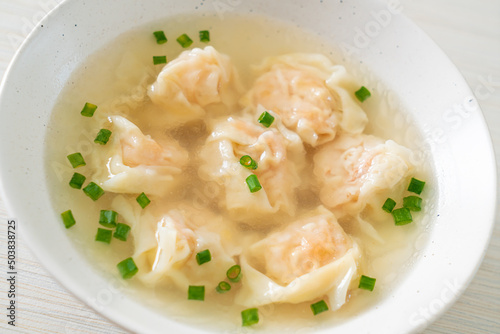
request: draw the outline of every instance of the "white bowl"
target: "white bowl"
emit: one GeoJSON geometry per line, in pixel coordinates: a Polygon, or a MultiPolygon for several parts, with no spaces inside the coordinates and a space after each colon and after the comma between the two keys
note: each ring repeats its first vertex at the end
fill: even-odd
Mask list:
{"type": "Polygon", "coordinates": [[[69,290],[109,319],[134,332],[154,333],[168,330],[177,333],[207,333],[156,313],[121,292],[115,279],[94,273],[86,257],[76,250],[60,221],[59,213],[53,211],[44,168],[44,150],[46,129],[55,102],[70,76],[89,56],[122,33],[153,21],[187,13],[214,14],[223,20],[225,15],[256,13],[287,21],[313,31],[345,52],[344,56],[360,62],[396,96],[424,135],[434,167],[436,182],[436,199],[430,220],[432,226],[422,237],[417,245],[411,270],[399,285],[377,304],[336,327],[335,333],[409,333],[421,330],[446,310],[466,288],[481,262],[493,227],[496,196],[496,176],[493,150],[485,123],[475,98],[462,77],[449,60],[423,32],[399,13],[399,8],[374,1],[361,0],[340,2],[324,1],[309,2],[305,6],[303,1],[223,0],[215,1],[185,0],[181,1],[151,0],[145,2],[130,0],[82,1],[68,0],[50,13],[31,34],[20,49],[5,75],[0,94],[0,158],[0,174],[3,184],[3,197],[11,215],[18,218],[24,239],[46,268],[69,290]]]}

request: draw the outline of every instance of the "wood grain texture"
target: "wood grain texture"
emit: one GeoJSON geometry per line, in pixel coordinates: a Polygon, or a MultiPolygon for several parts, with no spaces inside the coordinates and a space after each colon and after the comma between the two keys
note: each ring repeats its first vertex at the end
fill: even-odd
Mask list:
{"type": "MultiPolygon", "coordinates": [[[[488,124],[495,147],[497,160],[500,160],[500,0],[401,0],[403,13],[415,21],[439,45],[458,67],[477,96],[488,124]]],[[[111,323],[78,300],[58,284],[44,269],[24,243],[21,235],[19,242],[18,324],[15,333],[127,333],[122,329],[111,323]]],[[[495,229],[483,262],[476,276],[464,294],[441,318],[426,329],[424,333],[500,333],[500,221],[498,213],[495,229]]],[[[0,78],[5,71],[21,42],[38,21],[61,0],[0,0],[0,78]]],[[[0,245],[4,245],[6,240],[6,221],[8,215],[0,200],[0,245]]],[[[6,283],[3,278],[0,282],[0,305],[7,303],[6,283]]],[[[3,246],[0,250],[0,273],[5,273],[6,254],[3,246]]],[[[0,332],[12,332],[3,318],[0,322],[0,332]]]]}

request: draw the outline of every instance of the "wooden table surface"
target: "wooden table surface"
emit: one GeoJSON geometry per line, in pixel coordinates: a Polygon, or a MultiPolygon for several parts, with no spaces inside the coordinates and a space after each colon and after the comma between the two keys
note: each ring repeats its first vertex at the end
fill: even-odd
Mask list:
{"type": "MultiPolygon", "coordinates": [[[[491,133],[498,161],[500,161],[500,0],[400,0],[404,14],[414,20],[448,55],[457,66],[478,98],[491,133]]],[[[0,311],[0,332],[33,333],[127,333],[125,331],[102,317],[74,297],[57,283],[41,266],[23,241],[21,234],[18,249],[19,270],[17,326],[14,331],[6,324],[5,311],[0,311]]],[[[476,276],[464,294],[442,317],[427,328],[424,333],[500,333],[500,220],[497,213],[496,225],[484,260],[476,276]]],[[[2,77],[9,63],[22,40],[43,16],[62,0],[0,0],[0,77],[2,77]]],[[[0,248],[0,305],[4,306],[8,302],[6,280],[2,277],[6,272],[6,256],[4,247],[0,248]]],[[[0,199],[0,246],[7,240],[5,234],[8,215],[0,199]]]]}

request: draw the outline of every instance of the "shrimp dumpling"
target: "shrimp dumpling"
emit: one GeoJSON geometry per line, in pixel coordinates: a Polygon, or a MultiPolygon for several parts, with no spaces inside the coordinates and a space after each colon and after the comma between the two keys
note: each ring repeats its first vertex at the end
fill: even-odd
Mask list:
{"type": "Polygon", "coordinates": [[[142,132],[137,126],[122,116],[109,116],[108,119],[110,123],[112,134],[108,143],[102,147],[98,147],[94,153],[93,162],[96,171],[93,178],[98,181],[104,190],[119,193],[144,193],[155,195],[161,195],[169,191],[174,184],[175,178],[179,176],[188,160],[188,152],[172,139],[165,139],[161,144],[142,132]]]}
{"type": "Polygon", "coordinates": [[[364,112],[352,98],[352,93],[357,89],[353,79],[348,75],[343,66],[334,66],[328,58],[317,54],[290,54],[282,56],[267,58],[258,69],[260,76],[256,79],[252,88],[242,99],[241,103],[245,106],[255,108],[259,105],[271,110],[280,115],[286,127],[296,132],[304,142],[313,146],[317,146],[334,139],[336,134],[340,130],[351,133],[358,133],[362,132],[367,122],[367,118],[364,112]]]}
{"type": "Polygon", "coordinates": [[[237,104],[241,88],[238,76],[228,56],[219,53],[212,46],[208,46],[203,49],[196,48],[182,53],[175,59],[166,64],[154,83],[149,87],[148,94],[153,103],[161,108],[161,114],[158,118],[164,127],[174,127],[190,121],[202,119],[206,112],[210,112],[210,107],[230,108],[237,104]]]}
{"type": "Polygon", "coordinates": [[[280,231],[272,233],[264,239],[252,245],[241,257],[242,272],[244,273],[242,280],[242,288],[236,298],[237,302],[245,306],[257,306],[272,303],[298,303],[315,299],[326,295],[329,299],[330,307],[335,310],[346,302],[347,294],[352,280],[357,277],[357,268],[360,257],[360,252],[356,243],[345,233],[333,214],[323,206],[319,206],[306,216],[299,219],[280,231]]]}

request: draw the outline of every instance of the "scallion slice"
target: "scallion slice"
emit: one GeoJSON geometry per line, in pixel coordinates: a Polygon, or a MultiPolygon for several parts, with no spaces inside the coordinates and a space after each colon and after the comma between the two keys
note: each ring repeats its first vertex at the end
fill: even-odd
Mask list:
{"type": "Polygon", "coordinates": [[[97,230],[96,238],[95,236],[95,241],[105,242],[106,243],[110,244],[112,237],[112,230],[111,230],[99,228],[97,230]]]}
{"type": "Polygon", "coordinates": [[[419,194],[423,191],[425,184],[425,182],[417,179],[416,178],[412,178],[409,185],[407,190],[414,193],[419,194]]]}
{"type": "Polygon", "coordinates": [[[241,270],[241,266],[239,265],[234,265],[228,269],[226,273],[227,278],[232,282],[239,282],[242,276],[241,270]]]}
{"type": "Polygon", "coordinates": [[[206,42],[204,43],[210,42],[210,32],[207,30],[201,30],[203,31],[199,31],[199,38],[201,42],[206,42]]]}
{"type": "Polygon", "coordinates": [[[364,102],[365,100],[371,96],[371,94],[369,90],[364,86],[363,85],[360,89],[355,92],[355,95],[360,102],[364,102]]]}
{"type": "Polygon", "coordinates": [[[94,143],[96,143],[102,145],[103,145],[107,144],[112,133],[110,130],[106,129],[101,129],[98,133],[95,139],[94,138],[94,143]]]}
{"type": "Polygon", "coordinates": [[[186,48],[190,46],[193,42],[191,38],[186,34],[183,34],[177,38],[177,42],[184,48],[186,48]]]}
{"type": "Polygon", "coordinates": [[[91,182],[84,188],[83,189],[84,193],[93,200],[95,201],[99,199],[103,194],[104,196],[104,191],[100,186],[93,182],[91,182]]]}
{"type": "Polygon", "coordinates": [[[421,211],[422,198],[421,198],[417,196],[408,196],[403,198],[403,207],[407,208],[411,211],[421,211]]]}
{"type": "Polygon", "coordinates": [[[249,155],[245,155],[240,158],[240,164],[245,167],[253,170],[257,169],[258,165],[256,161],[252,159],[249,155]]]}
{"type": "Polygon", "coordinates": [[[118,213],[112,210],[101,210],[100,213],[99,224],[100,224],[105,227],[111,228],[115,228],[117,224],[117,219],[118,213]]]}
{"type": "Polygon", "coordinates": [[[164,33],[164,31],[155,31],[153,33],[156,39],[157,44],[163,44],[167,42],[168,41],[164,33]]]}
{"type": "Polygon", "coordinates": [[[97,108],[97,106],[91,103],[86,102],[81,112],[81,115],[87,117],[92,117],[95,112],[97,108]]]}
{"type": "Polygon", "coordinates": [[[165,56],[153,56],[153,64],[155,65],[162,64],[166,64],[167,62],[167,57],[165,56]]]}
{"type": "Polygon", "coordinates": [[[61,213],[61,216],[66,229],[70,228],[71,227],[76,224],[76,222],[74,218],[71,210],[64,211],[66,212],[61,213]]]}
{"type": "Polygon", "coordinates": [[[114,231],[113,237],[122,241],[127,241],[128,236],[131,229],[132,228],[128,225],[123,223],[117,223],[115,233],[114,231]]]}
{"type": "Polygon", "coordinates": [[[262,189],[262,187],[256,175],[252,174],[246,178],[246,182],[248,186],[251,193],[254,193],[262,189]]]}
{"type": "Polygon", "coordinates": [[[266,111],[265,111],[259,116],[258,121],[260,123],[267,128],[271,126],[275,119],[271,114],[266,111]]]}
{"type": "Polygon", "coordinates": [[[81,189],[82,186],[86,179],[87,178],[83,175],[79,173],[74,173],[69,183],[69,185],[73,188],[77,189],[81,189]]]}
{"type": "Polygon", "coordinates": [[[224,281],[221,281],[216,288],[216,291],[219,293],[223,293],[227,292],[231,290],[231,285],[228,283],[224,281]]]}
{"type": "Polygon", "coordinates": [[[196,254],[196,258],[198,265],[201,265],[207,262],[210,262],[211,260],[211,254],[208,248],[196,254]]]}
{"type": "Polygon", "coordinates": [[[73,168],[81,167],[86,165],[86,163],[81,153],[77,152],[67,156],[67,158],[71,164],[73,168]]]}
{"type": "Polygon", "coordinates": [[[259,322],[259,318],[258,309],[256,308],[252,308],[244,310],[241,312],[242,320],[242,326],[250,326],[259,322]]]}
{"type": "Polygon", "coordinates": [[[117,267],[123,279],[129,279],[133,277],[138,271],[138,268],[135,263],[133,259],[130,257],[118,263],[117,267]]]}
{"type": "Polygon", "coordinates": [[[151,201],[150,200],[143,191],[136,199],[136,200],[141,207],[143,209],[150,204],[151,201]]]}
{"type": "Polygon", "coordinates": [[[188,300],[195,300],[204,301],[205,293],[205,286],[192,286],[190,285],[188,289],[188,300]]]}
{"type": "Polygon", "coordinates": [[[360,280],[358,288],[364,289],[366,290],[373,291],[375,284],[376,280],[377,279],[362,275],[360,279],[360,280]]]}
{"type": "Polygon", "coordinates": [[[399,208],[392,211],[391,213],[393,216],[395,223],[396,226],[399,226],[408,224],[412,222],[413,221],[410,210],[408,208],[402,207],[404,208],[399,208]]]}
{"type": "Polygon", "coordinates": [[[396,204],[396,203],[393,199],[389,198],[387,198],[387,199],[384,203],[382,207],[383,210],[389,213],[391,213],[394,208],[396,204]]]}
{"type": "Polygon", "coordinates": [[[314,315],[316,315],[318,314],[329,310],[327,303],[323,300],[319,301],[310,305],[312,311],[314,315]]]}

